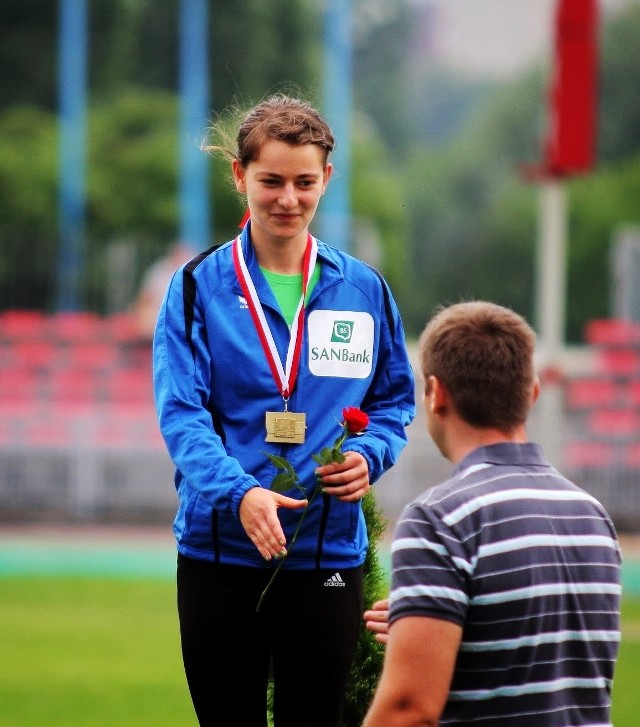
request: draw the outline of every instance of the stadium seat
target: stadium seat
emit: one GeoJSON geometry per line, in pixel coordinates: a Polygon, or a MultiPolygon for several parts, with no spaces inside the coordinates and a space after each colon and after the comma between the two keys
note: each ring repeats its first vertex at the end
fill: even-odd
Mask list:
{"type": "Polygon", "coordinates": [[[52,371],[47,379],[46,392],[48,398],[54,402],[61,402],[70,401],[92,403],[98,402],[100,398],[99,378],[96,373],[90,370],[70,369],[63,368],[52,371]]]}
{"type": "Polygon", "coordinates": [[[32,419],[25,421],[23,430],[24,434],[24,439],[23,443],[28,446],[33,446],[49,448],[69,448],[72,442],[72,437],[68,425],[52,417],[45,419],[32,419]]]}
{"type": "Polygon", "coordinates": [[[629,405],[637,407],[640,407],[640,378],[632,380],[624,389],[623,394],[625,402],[629,405]]]}
{"type": "Polygon", "coordinates": [[[11,339],[15,340],[41,338],[46,335],[48,328],[48,319],[41,311],[21,310],[9,310],[0,313],[0,338],[11,339]]]}
{"type": "Polygon", "coordinates": [[[567,384],[565,395],[565,400],[568,407],[572,409],[587,409],[605,406],[610,407],[617,403],[620,392],[619,385],[611,379],[605,378],[582,378],[572,380],[567,384]]]}
{"type": "Polygon", "coordinates": [[[105,336],[112,341],[122,344],[136,343],[141,340],[140,333],[135,318],[131,313],[123,313],[113,314],[104,318],[103,327],[105,336]]]}
{"type": "Polygon", "coordinates": [[[105,395],[108,400],[116,402],[139,402],[153,404],[152,376],[150,368],[135,367],[128,369],[115,369],[106,373],[105,386],[105,395]]]}
{"type": "Polygon", "coordinates": [[[608,409],[596,410],[591,413],[589,417],[589,429],[592,434],[610,438],[626,438],[637,437],[640,433],[640,413],[633,409],[629,408],[622,408],[618,409],[608,409]]]}
{"type": "Polygon", "coordinates": [[[103,370],[115,367],[119,364],[119,353],[118,348],[114,345],[106,342],[96,341],[79,341],[81,342],[71,343],[65,347],[66,362],[69,367],[79,370],[93,371],[98,370],[103,370]]]}
{"type": "Polygon", "coordinates": [[[640,375],[640,350],[634,350],[630,348],[612,349],[598,350],[597,361],[597,365],[600,371],[604,374],[620,378],[640,375]]]}
{"type": "Polygon", "coordinates": [[[599,346],[626,346],[640,343],[640,325],[629,320],[612,318],[610,319],[595,319],[588,322],[585,327],[584,332],[584,337],[586,342],[592,345],[599,346]]]}
{"type": "Polygon", "coordinates": [[[31,368],[15,367],[10,368],[6,368],[0,372],[0,402],[2,402],[2,409],[12,409],[17,402],[22,402],[37,401],[40,393],[41,378],[37,371],[31,368]]]}
{"type": "Polygon", "coordinates": [[[626,466],[632,469],[636,469],[640,470],[640,442],[635,442],[630,444],[625,448],[624,453],[624,462],[626,466]]]}
{"type": "Polygon", "coordinates": [[[50,341],[42,339],[20,340],[13,343],[7,355],[13,367],[18,367],[30,370],[42,370],[47,369],[56,364],[59,354],[59,349],[55,344],[50,341]]]}
{"type": "Polygon", "coordinates": [[[102,319],[95,314],[83,311],[81,312],[63,312],[53,315],[50,319],[49,326],[49,330],[52,337],[58,340],[63,341],[98,340],[103,334],[102,323],[102,319]]]}
{"type": "Polygon", "coordinates": [[[615,460],[615,447],[609,443],[590,440],[576,440],[568,443],[565,448],[564,453],[564,460],[565,466],[574,469],[608,468],[614,464],[615,460]]]}

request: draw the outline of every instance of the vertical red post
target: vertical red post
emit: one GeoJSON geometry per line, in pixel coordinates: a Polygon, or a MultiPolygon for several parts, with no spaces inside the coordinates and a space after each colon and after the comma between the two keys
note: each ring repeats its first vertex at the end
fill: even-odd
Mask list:
{"type": "Polygon", "coordinates": [[[564,176],[588,171],[593,164],[596,142],[597,98],[598,30],[597,0],[559,0],[556,21],[555,35],[554,72],[550,94],[550,114],[548,132],[545,147],[545,171],[550,176],[564,176]]]}

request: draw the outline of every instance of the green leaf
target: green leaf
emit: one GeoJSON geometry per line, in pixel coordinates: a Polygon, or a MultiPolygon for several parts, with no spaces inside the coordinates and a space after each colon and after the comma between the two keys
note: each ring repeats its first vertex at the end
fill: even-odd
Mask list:
{"type": "Polygon", "coordinates": [[[318,454],[314,454],[313,453],[312,458],[317,464],[321,466],[325,464],[325,463],[322,459],[318,454]]]}
{"type": "Polygon", "coordinates": [[[320,452],[319,454],[322,459],[322,464],[327,464],[331,462],[332,460],[332,451],[329,447],[324,447],[320,452]]]}
{"type": "Polygon", "coordinates": [[[282,493],[286,491],[291,489],[292,487],[297,486],[297,482],[287,473],[278,473],[273,479],[270,486],[270,489],[275,492],[282,493]]]}
{"type": "Polygon", "coordinates": [[[338,463],[342,463],[344,462],[346,458],[344,454],[339,450],[334,449],[332,452],[332,462],[338,463]]]}
{"type": "Polygon", "coordinates": [[[266,455],[276,467],[276,468],[290,472],[293,472],[293,468],[286,458],[285,458],[265,452],[266,455]]]}

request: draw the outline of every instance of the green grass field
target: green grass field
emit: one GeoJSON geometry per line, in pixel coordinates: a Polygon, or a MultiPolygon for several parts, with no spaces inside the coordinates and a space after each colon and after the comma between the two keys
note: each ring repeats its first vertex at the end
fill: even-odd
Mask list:
{"type": "MultiPolygon", "coordinates": [[[[193,715],[181,665],[173,582],[163,579],[8,576],[0,579],[0,727],[186,727],[197,724],[193,715]]],[[[623,611],[623,640],[615,683],[613,716],[615,727],[637,727],[640,706],[640,600],[625,600],[623,611]]]]}
{"type": "Polygon", "coordinates": [[[11,577],[0,579],[0,726],[5,727],[153,727],[198,725],[193,715],[181,664],[173,583],[167,580],[99,578],[11,577]]]}

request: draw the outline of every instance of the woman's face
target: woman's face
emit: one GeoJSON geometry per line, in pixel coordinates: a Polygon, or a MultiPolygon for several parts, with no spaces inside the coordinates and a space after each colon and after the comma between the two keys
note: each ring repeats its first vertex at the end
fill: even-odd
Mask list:
{"type": "Polygon", "coordinates": [[[251,216],[251,231],[254,242],[305,242],[309,226],[332,172],[332,164],[324,164],[324,152],[315,144],[293,146],[279,140],[269,139],[262,146],[258,158],[243,168],[236,159],[232,164],[236,188],[242,194],[246,194],[251,216]]]}

